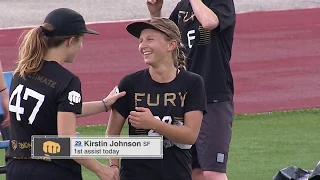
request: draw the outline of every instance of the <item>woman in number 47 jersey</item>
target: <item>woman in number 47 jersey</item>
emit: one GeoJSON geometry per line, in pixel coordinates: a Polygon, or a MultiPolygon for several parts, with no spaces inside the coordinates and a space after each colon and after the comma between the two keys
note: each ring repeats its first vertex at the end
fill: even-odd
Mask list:
{"type": "MultiPolygon", "coordinates": [[[[107,135],[119,135],[127,117],[129,124],[129,135],[142,135],[153,136],[162,135],[164,138],[163,159],[121,159],[120,180],[191,180],[191,164],[192,162],[190,149],[196,140],[198,136],[203,115],[206,111],[206,98],[203,80],[200,76],[185,70],[185,58],[181,48],[180,33],[178,27],[169,19],[155,18],[145,22],[135,22],[127,26],[128,32],[139,39],[139,50],[145,62],[150,67],[148,68],[123,77],[118,85],[119,91],[126,91],[126,95],[118,100],[113,106],[107,130],[107,135]]],[[[110,159],[110,164],[118,167],[120,163],[118,159],[110,159]]]]}
{"type": "Polygon", "coordinates": [[[62,66],[66,63],[73,63],[77,54],[82,48],[82,42],[85,34],[98,34],[97,32],[87,29],[83,17],[75,11],[65,8],[59,8],[49,13],[46,18],[43,25],[32,29],[25,35],[19,50],[19,58],[18,65],[14,72],[10,90],[9,108],[11,121],[11,142],[8,150],[7,176],[7,180],[82,180],[81,169],[81,164],[96,174],[100,179],[107,180],[118,180],[119,173],[117,169],[104,165],[94,159],[52,159],[48,158],[40,160],[31,159],[31,135],[58,135],[75,136],[76,132],[76,117],[82,117],[95,114],[109,110],[111,105],[120,97],[124,96],[125,92],[116,94],[115,90],[111,91],[109,95],[101,101],[82,103],[81,83],[79,78],[71,72],[62,66]]]}

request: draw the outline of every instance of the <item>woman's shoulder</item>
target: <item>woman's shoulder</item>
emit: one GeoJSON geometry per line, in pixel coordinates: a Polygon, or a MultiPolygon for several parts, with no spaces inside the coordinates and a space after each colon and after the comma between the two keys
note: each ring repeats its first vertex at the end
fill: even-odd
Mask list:
{"type": "Polygon", "coordinates": [[[136,71],[136,72],[125,75],[120,81],[120,83],[131,84],[139,84],[136,82],[140,82],[142,78],[146,76],[148,72],[147,73],[147,69],[142,69],[144,70],[136,71]]]}
{"type": "Polygon", "coordinates": [[[180,79],[184,79],[183,80],[188,82],[193,81],[203,81],[202,77],[199,75],[193,72],[185,70],[181,70],[181,74],[183,78],[180,79]]]}
{"type": "Polygon", "coordinates": [[[148,71],[148,69],[142,69],[144,70],[140,70],[133,73],[127,74],[125,77],[130,79],[134,79],[143,77],[147,75],[148,71]]]}

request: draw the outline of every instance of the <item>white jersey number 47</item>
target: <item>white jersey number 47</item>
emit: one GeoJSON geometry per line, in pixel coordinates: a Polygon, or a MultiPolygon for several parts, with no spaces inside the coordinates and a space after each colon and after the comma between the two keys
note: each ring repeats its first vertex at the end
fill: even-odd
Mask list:
{"type": "Polygon", "coordinates": [[[29,120],[29,124],[33,124],[33,123],[40,108],[44,101],[45,97],[45,96],[29,88],[25,88],[25,91],[22,97],[22,91],[24,87],[23,85],[19,84],[12,93],[10,97],[9,104],[9,111],[15,113],[16,113],[16,119],[19,121],[21,121],[21,116],[19,116],[24,114],[24,109],[25,108],[21,107],[21,98],[26,101],[27,101],[29,97],[34,98],[38,101],[33,109],[33,110],[28,119],[29,120]],[[16,96],[16,98],[15,105],[12,104],[12,102],[15,96],[16,96]]]}

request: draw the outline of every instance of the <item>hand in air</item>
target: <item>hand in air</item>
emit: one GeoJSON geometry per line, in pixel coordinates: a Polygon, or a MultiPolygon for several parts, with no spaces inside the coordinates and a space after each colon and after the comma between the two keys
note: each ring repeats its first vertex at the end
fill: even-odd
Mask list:
{"type": "Polygon", "coordinates": [[[147,3],[148,9],[151,15],[152,14],[159,12],[162,8],[163,4],[163,0],[147,0],[147,3]]]}

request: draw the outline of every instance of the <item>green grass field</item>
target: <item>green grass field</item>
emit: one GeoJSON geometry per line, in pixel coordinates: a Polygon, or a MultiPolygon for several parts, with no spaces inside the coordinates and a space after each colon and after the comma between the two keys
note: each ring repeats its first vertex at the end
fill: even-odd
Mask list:
{"type": "MultiPolygon", "coordinates": [[[[293,165],[306,169],[313,169],[320,159],[318,151],[319,147],[319,133],[320,125],[319,120],[320,114],[320,110],[316,109],[309,109],[311,110],[280,112],[246,115],[236,115],[233,126],[233,135],[231,145],[228,170],[228,174],[229,180],[271,180],[274,175],[281,169],[293,165]]],[[[98,135],[103,136],[107,126],[91,126],[89,127],[78,127],[78,131],[83,135],[98,135]]],[[[84,180],[98,180],[97,176],[83,168],[83,176],[84,180]]],[[[124,136],[128,130],[126,126],[123,131],[124,136]]],[[[0,157],[3,157],[3,151],[1,151],[0,157]]],[[[0,179],[5,179],[5,176],[0,176],[0,179]]],[[[105,160],[99,160],[104,163],[108,162],[105,160]]],[[[4,164],[4,159],[0,163],[4,164]]]]}

